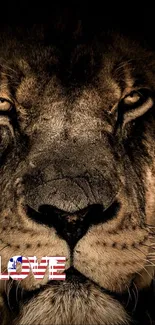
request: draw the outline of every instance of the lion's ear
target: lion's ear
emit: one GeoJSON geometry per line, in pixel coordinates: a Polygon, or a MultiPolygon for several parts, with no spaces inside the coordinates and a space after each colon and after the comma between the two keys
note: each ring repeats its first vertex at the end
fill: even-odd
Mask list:
{"type": "Polygon", "coordinates": [[[148,89],[144,88],[145,89],[141,89],[135,90],[126,95],[122,100],[119,109],[120,114],[121,112],[123,122],[123,126],[132,120],[133,120],[141,116],[146,113],[149,109],[153,107],[154,102],[153,100],[153,96],[152,92],[148,89]]]}

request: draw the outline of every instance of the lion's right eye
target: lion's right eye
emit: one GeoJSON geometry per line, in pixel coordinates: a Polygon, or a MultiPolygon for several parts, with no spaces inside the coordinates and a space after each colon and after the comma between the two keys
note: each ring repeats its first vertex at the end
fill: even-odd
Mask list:
{"type": "Polygon", "coordinates": [[[10,100],[0,97],[0,112],[3,112],[10,111],[12,107],[12,102],[11,104],[10,100]]]}

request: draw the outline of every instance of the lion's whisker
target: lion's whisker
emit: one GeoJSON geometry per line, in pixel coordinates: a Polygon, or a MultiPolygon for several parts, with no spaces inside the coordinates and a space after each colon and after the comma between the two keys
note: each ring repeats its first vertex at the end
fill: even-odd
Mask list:
{"type": "Polygon", "coordinates": [[[127,289],[128,293],[128,299],[125,307],[127,308],[128,305],[130,300],[132,300],[132,299],[129,286],[126,284],[127,289]]]}
{"type": "Polygon", "coordinates": [[[6,288],[7,289],[6,293],[8,306],[9,306],[10,310],[12,310],[11,304],[10,301],[10,292],[13,284],[13,280],[11,278],[8,283],[6,284],[8,284],[6,288]]]}
{"type": "MultiPolygon", "coordinates": [[[[152,281],[152,276],[148,271],[145,266],[146,265],[142,265],[136,261],[136,264],[140,266],[141,270],[143,270],[148,274],[149,278],[151,278],[152,281]]],[[[151,261],[147,260],[147,256],[145,259],[140,259],[142,260],[145,262],[151,263],[151,261]]],[[[139,260],[140,258],[140,256],[138,256],[134,251],[134,256],[135,254],[138,258],[139,260]]],[[[145,255],[146,254],[139,249],[139,251],[145,255]]],[[[153,265],[149,265],[149,266],[153,266],[154,268],[154,263],[153,265]]],[[[133,252],[132,252],[128,249],[130,252],[131,253],[133,254],[133,252]]],[[[136,273],[140,275],[137,271],[136,273]]]]}
{"type": "Polygon", "coordinates": [[[133,287],[132,289],[133,293],[134,293],[135,300],[135,304],[133,309],[133,313],[135,311],[138,303],[138,290],[136,285],[133,281],[133,284],[135,288],[135,291],[133,287]]]}
{"type": "Polygon", "coordinates": [[[4,246],[0,251],[0,252],[6,248],[10,246],[8,244],[4,246]]]}
{"type": "Polygon", "coordinates": [[[19,294],[20,282],[19,280],[16,286],[16,301],[18,304],[19,299],[18,295],[19,297],[19,294]]]}
{"type": "Polygon", "coordinates": [[[153,325],[153,322],[147,310],[146,313],[149,319],[150,323],[150,325],[153,325]]]}

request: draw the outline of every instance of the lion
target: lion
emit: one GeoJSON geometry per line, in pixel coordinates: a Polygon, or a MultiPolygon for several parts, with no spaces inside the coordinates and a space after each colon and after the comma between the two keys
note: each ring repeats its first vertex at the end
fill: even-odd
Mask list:
{"type": "Polygon", "coordinates": [[[155,216],[155,161],[154,157],[155,119],[154,107],[155,93],[155,62],[153,53],[121,35],[110,33],[88,39],[74,34],[74,37],[64,38],[63,34],[57,37],[50,31],[39,26],[28,30],[5,31],[1,34],[0,57],[0,187],[0,238],[1,272],[6,272],[7,264],[11,256],[36,256],[40,259],[44,256],[66,256],[65,272],[66,281],[50,281],[46,273],[42,280],[36,280],[32,273],[20,281],[10,279],[0,282],[0,309],[1,325],[27,325],[98,325],[149,324],[155,320],[152,306],[154,301],[154,276],[155,242],[154,238],[155,216]]]}

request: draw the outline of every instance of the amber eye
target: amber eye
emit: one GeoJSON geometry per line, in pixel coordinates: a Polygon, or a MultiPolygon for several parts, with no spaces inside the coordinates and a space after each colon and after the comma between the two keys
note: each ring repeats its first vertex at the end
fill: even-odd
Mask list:
{"type": "Polygon", "coordinates": [[[0,97],[0,111],[3,112],[10,111],[13,105],[12,104],[9,100],[4,98],[0,97]]]}
{"type": "Polygon", "coordinates": [[[128,105],[132,105],[138,103],[141,98],[142,98],[142,94],[141,94],[138,92],[134,91],[132,92],[124,98],[124,104],[128,105]]]}
{"type": "Polygon", "coordinates": [[[125,96],[122,101],[122,105],[124,106],[124,109],[129,110],[133,108],[135,108],[139,107],[145,103],[146,103],[149,98],[152,98],[152,94],[150,90],[146,88],[140,88],[142,89],[134,90],[125,96]]]}
{"type": "Polygon", "coordinates": [[[125,125],[125,124],[145,114],[148,110],[152,108],[154,104],[154,95],[150,89],[146,88],[140,88],[142,89],[134,90],[125,96],[121,101],[119,105],[119,119],[121,122],[124,127],[125,125]]]}

